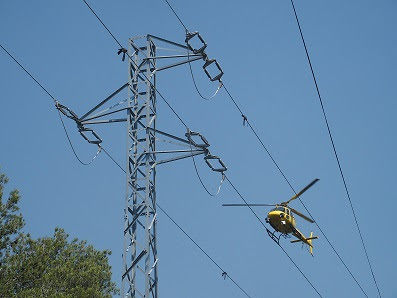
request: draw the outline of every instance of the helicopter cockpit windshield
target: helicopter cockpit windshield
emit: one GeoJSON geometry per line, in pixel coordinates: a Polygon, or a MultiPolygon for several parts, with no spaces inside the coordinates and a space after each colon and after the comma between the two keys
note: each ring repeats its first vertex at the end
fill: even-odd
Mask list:
{"type": "Polygon", "coordinates": [[[285,208],[281,206],[277,206],[276,208],[271,209],[271,211],[278,211],[285,212],[285,208]]]}

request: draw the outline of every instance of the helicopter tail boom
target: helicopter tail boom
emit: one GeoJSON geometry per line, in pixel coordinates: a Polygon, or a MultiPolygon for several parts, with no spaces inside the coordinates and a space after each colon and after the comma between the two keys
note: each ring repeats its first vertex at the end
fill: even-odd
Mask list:
{"type": "Polygon", "coordinates": [[[318,237],[317,236],[313,236],[313,232],[311,232],[310,237],[306,238],[301,234],[300,236],[302,237],[301,239],[293,240],[289,241],[292,243],[294,243],[303,242],[309,246],[310,254],[313,255],[313,249],[312,240],[314,239],[318,239],[318,237]]]}

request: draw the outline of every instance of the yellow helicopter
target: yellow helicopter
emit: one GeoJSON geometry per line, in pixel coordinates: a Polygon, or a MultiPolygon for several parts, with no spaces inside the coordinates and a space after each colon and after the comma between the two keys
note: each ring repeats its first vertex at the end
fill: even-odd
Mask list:
{"type": "MultiPolygon", "coordinates": [[[[293,208],[289,207],[288,204],[292,201],[299,197],[320,179],[315,179],[309,184],[299,192],[287,201],[279,204],[224,204],[221,206],[276,206],[267,214],[266,222],[270,224],[276,231],[281,233],[284,237],[288,237],[290,233],[298,239],[296,240],[291,240],[291,243],[295,243],[302,242],[308,245],[310,250],[310,254],[313,255],[313,249],[312,240],[318,238],[317,236],[313,236],[313,232],[311,232],[310,237],[305,237],[296,227],[296,221],[293,214],[295,214],[310,222],[310,223],[314,223],[314,220],[306,216],[293,208]]],[[[270,237],[278,243],[274,235],[269,230],[268,232],[270,237]]]]}

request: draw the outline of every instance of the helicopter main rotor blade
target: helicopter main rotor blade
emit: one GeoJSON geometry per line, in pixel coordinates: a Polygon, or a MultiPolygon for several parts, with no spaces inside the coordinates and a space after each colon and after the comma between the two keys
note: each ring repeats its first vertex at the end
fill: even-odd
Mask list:
{"type": "Polygon", "coordinates": [[[222,206],[276,206],[276,204],[222,204],[222,206]]]}
{"type": "Polygon", "coordinates": [[[288,207],[292,212],[306,220],[312,223],[314,223],[314,219],[313,221],[312,219],[308,217],[296,210],[290,207],[288,207]]]}
{"type": "Polygon", "coordinates": [[[290,199],[286,202],[281,203],[287,205],[293,200],[294,200],[300,196],[305,192],[317,182],[320,180],[317,178],[315,179],[309,184],[299,192],[296,194],[290,199]]]}

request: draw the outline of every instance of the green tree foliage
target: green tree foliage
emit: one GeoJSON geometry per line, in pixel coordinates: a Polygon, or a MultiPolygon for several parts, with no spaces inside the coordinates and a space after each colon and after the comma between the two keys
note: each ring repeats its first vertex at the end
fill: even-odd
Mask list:
{"type": "Polygon", "coordinates": [[[4,174],[0,173],[0,265],[3,259],[8,255],[9,255],[12,248],[18,241],[21,236],[20,231],[25,224],[21,214],[16,214],[19,210],[18,204],[20,197],[18,190],[11,191],[4,205],[3,202],[3,194],[5,185],[8,183],[8,179],[4,174]]]}
{"type": "Polygon", "coordinates": [[[60,297],[64,298],[87,297],[110,297],[119,293],[111,278],[111,268],[108,262],[109,250],[99,251],[85,241],[74,239],[69,242],[67,233],[62,229],[56,228],[53,236],[40,238],[36,240],[31,238],[30,234],[25,234],[20,231],[24,224],[22,214],[15,214],[19,209],[17,205],[19,198],[18,191],[12,191],[6,204],[2,204],[2,194],[7,178],[1,174],[0,187],[1,214],[0,231],[1,239],[0,290],[0,297],[60,297]]]}

